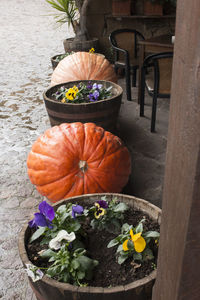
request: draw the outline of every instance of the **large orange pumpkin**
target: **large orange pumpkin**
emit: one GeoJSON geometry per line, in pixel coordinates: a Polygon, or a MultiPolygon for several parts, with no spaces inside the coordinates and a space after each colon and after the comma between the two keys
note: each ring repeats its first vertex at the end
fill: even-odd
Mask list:
{"type": "Polygon", "coordinates": [[[117,79],[116,74],[113,67],[107,59],[102,55],[86,52],[77,52],[68,56],[61,60],[55,69],[52,75],[51,80],[51,86],[62,83],[71,81],[82,80],[102,80],[111,81],[117,84],[117,79]]]}
{"type": "Polygon", "coordinates": [[[131,163],[129,151],[118,137],[92,123],[64,123],[58,126],[55,126],[49,129],[36,140],[32,147],[27,159],[28,173],[31,182],[36,185],[37,190],[51,201],[56,202],[62,199],[77,195],[89,193],[120,192],[127,183],[131,168],[131,163]]]}

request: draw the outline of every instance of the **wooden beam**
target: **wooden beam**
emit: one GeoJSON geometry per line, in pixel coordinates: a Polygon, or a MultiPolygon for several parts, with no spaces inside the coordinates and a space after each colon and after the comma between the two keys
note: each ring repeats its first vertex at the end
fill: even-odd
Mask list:
{"type": "Polygon", "coordinates": [[[200,0],[177,0],[177,6],[175,45],[170,109],[168,138],[165,175],[163,195],[163,209],[159,250],[157,277],[153,293],[153,300],[200,300],[200,0]]]}

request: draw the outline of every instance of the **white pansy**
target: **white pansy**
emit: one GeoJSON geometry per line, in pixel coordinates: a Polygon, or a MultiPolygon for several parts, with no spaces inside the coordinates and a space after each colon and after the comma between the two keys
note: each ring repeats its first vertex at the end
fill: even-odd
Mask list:
{"type": "Polygon", "coordinates": [[[61,242],[62,240],[66,240],[68,242],[72,242],[76,237],[74,232],[72,232],[69,234],[66,230],[63,230],[59,231],[56,237],[52,239],[49,243],[49,247],[52,249],[53,249],[57,250],[61,248],[61,242]]]}
{"type": "Polygon", "coordinates": [[[26,264],[26,271],[29,277],[31,277],[32,281],[35,282],[41,279],[42,279],[42,278],[44,275],[44,273],[37,267],[31,264],[26,264]]]}

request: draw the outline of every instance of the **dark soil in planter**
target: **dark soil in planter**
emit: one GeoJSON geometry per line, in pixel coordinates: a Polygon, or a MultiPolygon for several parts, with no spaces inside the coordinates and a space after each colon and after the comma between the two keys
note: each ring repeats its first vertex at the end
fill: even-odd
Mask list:
{"type": "MultiPolygon", "coordinates": [[[[143,278],[151,273],[155,268],[157,257],[157,249],[156,245],[152,243],[151,248],[153,251],[155,257],[154,260],[143,262],[139,268],[139,263],[135,265],[131,259],[126,260],[123,264],[119,265],[116,260],[115,251],[116,253],[116,247],[111,248],[107,248],[109,241],[117,236],[119,232],[115,234],[110,232],[104,231],[93,230],[89,225],[84,229],[87,234],[87,240],[85,244],[88,254],[91,258],[99,261],[99,265],[94,269],[94,276],[92,280],[88,282],[88,286],[105,287],[111,287],[115,286],[124,285],[143,278]]],[[[127,223],[131,225],[136,226],[145,216],[146,220],[144,224],[144,231],[154,230],[159,232],[159,225],[142,212],[131,208],[125,213],[125,217],[122,224],[127,223]]],[[[39,239],[31,244],[28,244],[27,249],[28,256],[30,260],[35,265],[39,267],[47,267],[49,266],[46,260],[42,260],[38,253],[38,252],[47,247],[39,245],[39,239]]],[[[80,205],[84,206],[84,202],[81,202],[80,205]]]]}

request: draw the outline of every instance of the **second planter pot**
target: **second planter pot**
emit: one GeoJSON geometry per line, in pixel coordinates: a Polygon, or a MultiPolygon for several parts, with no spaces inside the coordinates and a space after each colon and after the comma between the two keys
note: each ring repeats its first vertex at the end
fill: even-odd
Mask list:
{"type": "Polygon", "coordinates": [[[76,122],[87,123],[92,122],[108,131],[115,133],[119,111],[120,109],[123,91],[121,87],[113,82],[101,80],[97,81],[95,80],[83,80],[79,81],[75,81],[59,84],[52,87],[48,89],[44,92],[43,96],[48,115],[50,120],[51,126],[58,125],[62,123],[71,123],[76,122]],[[52,95],[62,86],[68,88],[79,84],[80,82],[87,83],[95,83],[102,84],[106,88],[112,86],[112,96],[107,99],[89,103],[63,103],[56,101],[52,95]]]}

